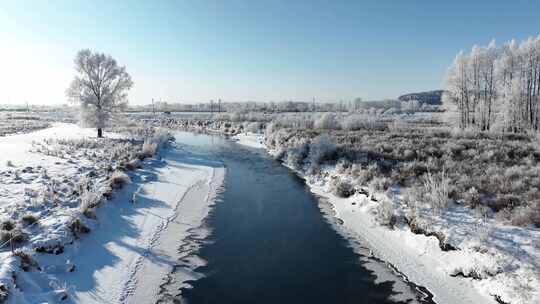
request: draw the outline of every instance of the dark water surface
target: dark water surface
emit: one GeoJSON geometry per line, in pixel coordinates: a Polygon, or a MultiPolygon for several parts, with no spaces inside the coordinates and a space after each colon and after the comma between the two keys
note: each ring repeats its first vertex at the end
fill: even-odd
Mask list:
{"type": "Polygon", "coordinates": [[[200,135],[180,132],[176,136],[177,146],[184,151],[223,162],[227,169],[224,189],[207,220],[212,230],[209,243],[202,247],[198,255],[207,261],[207,265],[196,269],[205,277],[189,283],[194,287],[181,290],[183,301],[191,304],[207,303],[397,303],[388,299],[393,294],[391,282],[375,284],[376,275],[363,265],[358,254],[353,251],[343,237],[335,231],[321,213],[316,199],[309,191],[301,179],[261,150],[247,148],[216,136],[200,135]]]}

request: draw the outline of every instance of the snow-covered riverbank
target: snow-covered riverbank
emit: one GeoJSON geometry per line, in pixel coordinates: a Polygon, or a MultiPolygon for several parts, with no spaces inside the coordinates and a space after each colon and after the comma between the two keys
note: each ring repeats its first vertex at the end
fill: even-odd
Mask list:
{"type": "MultiPolygon", "coordinates": [[[[459,250],[442,251],[437,237],[413,233],[407,225],[398,225],[391,229],[377,221],[377,207],[382,199],[400,200],[399,188],[391,199],[386,193],[373,193],[367,195],[358,192],[347,198],[342,198],[333,194],[330,185],[334,178],[347,178],[340,175],[332,165],[323,169],[322,174],[314,176],[295,170],[303,178],[314,194],[329,202],[333,210],[332,215],[343,225],[336,225],[337,229],[350,240],[352,247],[360,251],[356,244],[368,247],[374,256],[386,262],[406,277],[408,281],[426,287],[433,296],[433,300],[440,303],[535,303],[540,300],[540,279],[539,275],[540,251],[538,244],[540,237],[540,230],[533,228],[509,227],[493,221],[481,220],[465,207],[457,207],[449,210],[442,216],[424,215],[429,220],[431,228],[445,234],[453,245],[457,246],[459,250]],[[477,236],[492,240],[490,246],[477,236]]],[[[251,140],[238,140],[243,145],[251,140]]],[[[258,138],[256,135],[242,135],[246,137],[258,138]]],[[[278,151],[268,150],[272,154],[278,151]]]]}
{"type": "MultiPolygon", "coordinates": [[[[79,199],[71,194],[71,180],[75,187],[83,177],[95,176],[97,187],[104,182],[100,172],[107,161],[97,162],[86,155],[92,153],[100,155],[103,151],[95,149],[68,152],[65,148],[53,147],[44,153],[45,148],[37,143],[50,138],[57,138],[82,141],[91,140],[95,130],[84,129],[68,124],[56,124],[51,128],[27,134],[1,138],[0,147],[8,158],[0,166],[3,182],[0,191],[0,199],[3,222],[11,221],[29,237],[28,241],[16,246],[31,258],[32,263],[25,271],[21,270],[23,256],[13,257],[8,247],[1,248],[0,281],[7,290],[8,303],[40,303],[44,302],[103,303],[150,302],[157,297],[161,282],[178,262],[178,248],[184,248],[195,234],[199,234],[204,220],[223,181],[224,171],[222,164],[189,156],[174,148],[168,148],[162,151],[159,157],[146,159],[140,164],[130,164],[140,169],[128,172],[130,180],[123,188],[114,191],[113,197],[85,216],[80,215],[79,199]],[[77,230],[74,236],[72,221],[76,218],[91,232],[77,230]],[[55,250],[50,253],[34,253],[41,244],[52,245],[55,250]],[[33,227],[26,224],[23,215],[33,214],[37,221],[33,227]],[[47,186],[52,183],[56,185],[49,200],[47,186]],[[29,197],[28,193],[36,193],[35,198],[29,197]]],[[[120,135],[109,134],[106,136],[121,139],[120,135]]]]}
{"type": "MultiPolygon", "coordinates": [[[[178,265],[180,259],[194,254],[198,248],[192,242],[192,238],[204,238],[209,232],[204,222],[224,181],[225,169],[220,162],[209,162],[198,159],[186,159],[179,150],[172,150],[164,158],[167,164],[160,172],[158,179],[155,183],[147,183],[142,188],[142,193],[151,193],[150,199],[164,202],[168,206],[157,214],[152,210],[147,213],[156,221],[151,226],[155,227],[145,254],[137,256],[135,267],[136,272],[132,275],[125,291],[128,295],[126,303],[150,303],[154,301],[160,291],[160,287],[174,266],[178,265]]],[[[195,279],[187,272],[183,278],[183,282],[195,279]]],[[[187,268],[198,266],[195,262],[193,265],[183,264],[187,268]]]]}
{"type": "Polygon", "coordinates": [[[242,133],[232,136],[232,139],[236,141],[238,143],[242,145],[247,146],[254,148],[262,148],[260,149],[266,148],[265,144],[264,143],[264,136],[260,134],[250,133],[245,132],[247,133],[242,133]]]}

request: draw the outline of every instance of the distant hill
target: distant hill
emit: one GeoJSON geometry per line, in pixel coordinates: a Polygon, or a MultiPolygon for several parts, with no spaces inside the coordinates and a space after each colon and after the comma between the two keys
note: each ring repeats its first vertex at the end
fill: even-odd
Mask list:
{"type": "Polygon", "coordinates": [[[442,103],[441,100],[442,95],[444,92],[444,90],[433,90],[435,91],[430,91],[415,93],[406,94],[398,97],[399,100],[402,101],[417,100],[421,102],[422,103],[433,105],[439,105],[442,103]]]}

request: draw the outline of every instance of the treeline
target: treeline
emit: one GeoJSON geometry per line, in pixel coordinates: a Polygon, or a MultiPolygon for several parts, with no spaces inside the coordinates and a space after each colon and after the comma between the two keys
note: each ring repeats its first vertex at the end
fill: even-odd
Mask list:
{"type": "Polygon", "coordinates": [[[249,113],[253,112],[270,113],[285,113],[326,112],[336,112],[363,113],[369,111],[396,113],[435,112],[440,111],[438,103],[434,105],[414,99],[408,99],[403,101],[394,99],[371,101],[364,101],[357,97],[355,100],[338,102],[311,102],[293,101],[271,102],[215,102],[192,104],[158,102],[148,105],[132,105],[127,108],[125,112],[198,112],[219,113],[223,112],[232,113],[249,113]]]}
{"type": "Polygon", "coordinates": [[[447,91],[443,97],[443,103],[457,114],[454,121],[459,128],[475,128],[483,131],[492,130],[518,132],[537,131],[540,123],[539,109],[540,95],[540,36],[530,38],[518,44],[515,40],[509,41],[501,47],[497,47],[494,40],[486,47],[473,46],[470,53],[459,52],[449,70],[447,81],[447,91]]]}
{"type": "Polygon", "coordinates": [[[245,113],[250,112],[266,112],[273,113],[296,112],[344,112],[362,108],[363,106],[361,99],[353,101],[341,102],[336,103],[330,102],[307,102],[301,101],[261,102],[250,101],[240,102],[216,102],[212,101],[204,103],[189,104],[179,103],[155,102],[157,103],[146,105],[134,105],[129,107],[126,111],[135,112],[139,112],[143,111],[148,112],[204,112],[228,112],[232,113],[237,112],[245,113]]]}

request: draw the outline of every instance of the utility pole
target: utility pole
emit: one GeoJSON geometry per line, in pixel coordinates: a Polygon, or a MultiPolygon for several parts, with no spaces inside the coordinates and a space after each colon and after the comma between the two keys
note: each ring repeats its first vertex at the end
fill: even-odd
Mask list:
{"type": "Polygon", "coordinates": [[[313,97],[312,100],[312,112],[315,112],[315,97],[313,97]]]}
{"type": "Polygon", "coordinates": [[[213,99],[211,100],[210,101],[210,108],[211,118],[213,115],[213,101],[214,103],[213,99]]]}
{"type": "Polygon", "coordinates": [[[155,111],[154,98],[152,98],[152,111],[153,115],[155,115],[155,111]]]}
{"type": "Polygon", "coordinates": [[[221,113],[221,99],[218,99],[218,113],[221,113]]]}

